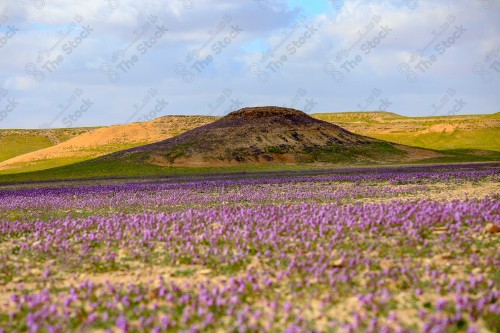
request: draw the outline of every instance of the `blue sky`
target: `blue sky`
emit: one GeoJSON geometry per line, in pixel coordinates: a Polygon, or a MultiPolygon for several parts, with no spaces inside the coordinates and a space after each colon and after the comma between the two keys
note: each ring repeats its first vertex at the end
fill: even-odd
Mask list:
{"type": "Polygon", "coordinates": [[[301,8],[308,13],[309,13],[313,15],[319,15],[330,10],[331,3],[327,1],[318,1],[296,0],[293,0],[289,1],[289,7],[292,8],[301,8]]]}
{"type": "Polygon", "coordinates": [[[0,128],[47,128],[107,125],[146,120],[170,114],[189,114],[222,115],[244,106],[273,105],[293,107],[309,113],[382,110],[410,116],[492,113],[500,111],[500,1],[458,0],[451,1],[291,0],[154,0],[86,1],[52,0],[39,7],[32,1],[0,1],[0,128]]]}

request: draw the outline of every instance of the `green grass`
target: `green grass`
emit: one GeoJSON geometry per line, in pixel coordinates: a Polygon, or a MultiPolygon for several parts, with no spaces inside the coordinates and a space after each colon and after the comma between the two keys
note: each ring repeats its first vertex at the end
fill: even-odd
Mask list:
{"type": "Polygon", "coordinates": [[[188,277],[192,276],[196,273],[196,269],[190,268],[186,269],[183,269],[177,270],[173,273],[172,274],[173,277],[188,277]]]}
{"type": "Polygon", "coordinates": [[[379,123],[389,121],[393,121],[416,120],[426,122],[431,121],[437,123],[448,123],[451,121],[455,121],[459,119],[465,119],[469,120],[490,118],[488,119],[500,119],[500,112],[489,114],[467,115],[445,116],[432,116],[414,117],[402,116],[392,112],[376,111],[367,111],[365,112],[354,111],[350,112],[339,112],[321,113],[311,114],[312,117],[323,120],[328,121],[357,122],[364,122],[379,123]]]}
{"type": "Polygon", "coordinates": [[[0,133],[0,162],[4,161],[17,156],[48,147],[53,146],[53,144],[48,137],[38,135],[34,134],[20,134],[16,133],[10,134],[4,134],[0,133]]]}
{"type": "Polygon", "coordinates": [[[126,178],[130,177],[135,178],[161,176],[188,175],[195,175],[211,173],[230,172],[300,170],[314,168],[314,166],[294,165],[260,165],[252,166],[244,165],[238,166],[216,167],[165,167],[148,164],[140,164],[129,161],[108,160],[96,162],[95,160],[91,160],[51,169],[13,174],[4,175],[0,175],[0,183],[5,183],[31,181],[65,180],[70,179],[101,178],[126,178]]]}
{"type": "Polygon", "coordinates": [[[406,152],[399,150],[389,143],[385,142],[373,142],[363,146],[345,147],[338,145],[334,145],[317,150],[310,151],[312,159],[319,162],[328,163],[356,162],[361,159],[366,161],[366,159],[375,159],[380,160],[380,157],[385,156],[389,159],[398,156],[402,156],[406,154],[406,152]]]}
{"type": "Polygon", "coordinates": [[[371,136],[375,138],[407,145],[431,149],[445,150],[461,148],[462,149],[476,149],[500,151],[500,128],[494,128],[496,129],[472,130],[456,130],[450,133],[426,133],[420,134],[404,133],[382,134],[371,133],[371,136]]]}
{"type": "Polygon", "coordinates": [[[272,147],[268,147],[267,150],[270,153],[282,154],[286,152],[281,147],[277,146],[270,146],[272,147]]]}
{"type": "Polygon", "coordinates": [[[10,168],[5,170],[0,170],[0,175],[5,174],[12,174],[36,171],[54,168],[74,164],[92,159],[92,156],[109,154],[116,151],[123,150],[146,144],[148,143],[135,143],[133,144],[125,144],[105,145],[91,148],[93,149],[82,150],[78,156],[54,158],[43,160],[35,161],[27,165],[24,163],[18,163],[10,168]]]}
{"type": "Polygon", "coordinates": [[[375,111],[365,112],[360,112],[354,111],[352,112],[324,113],[311,114],[312,117],[326,121],[331,122],[336,122],[340,121],[345,122],[358,122],[377,123],[381,120],[383,121],[404,119],[405,117],[394,113],[388,112],[379,112],[375,111]]]}
{"type": "Polygon", "coordinates": [[[179,144],[168,150],[162,153],[162,156],[166,158],[170,163],[172,163],[178,158],[185,157],[186,155],[186,150],[190,147],[198,143],[196,142],[188,142],[190,143],[183,144],[179,144]]]}
{"type": "MultiPolygon", "coordinates": [[[[272,164],[266,165],[247,165],[243,164],[235,166],[213,167],[179,167],[151,165],[142,161],[147,160],[147,155],[130,157],[121,159],[96,159],[39,171],[0,175],[0,183],[12,183],[30,181],[44,181],[78,179],[131,178],[140,178],[160,176],[191,175],[199,175],[212,173],[233,172],[256,172],[279,171],[297,171],[326,168],[345,167],[359,167],[381,165],[369,162],[356,163],[356,153],[362,153],[367,157],[383,154],[390,156],[401,153],[387,143],[368,144],[366,148],[358,148],[357,152],[348,151],[344,153],[334,146],[315,152],[317,161],[330,164],[319,164],[311,163],[305,160],[301,164],[295,165],[272,164]]],[[[447,156],[420,161],[413,164],[430,164],[500,161],[500,152],[465,150],[454,150],[438,151],[449,155],[447,156]]],[[[389,165],[405,165],[395,162],[389,165]]]]}
{"type": "Polygon", "coordinates": [[[470,149],[450,149],[448,150],[440,150],[437,152],[448,154],[448,156],[432,158],[430,159],[418,162],[418,164],[439,163],[451,163],[474,162],[481,162],[496,161],[500,161],[500,152],[496,151],[485,151],[470,149]]]}

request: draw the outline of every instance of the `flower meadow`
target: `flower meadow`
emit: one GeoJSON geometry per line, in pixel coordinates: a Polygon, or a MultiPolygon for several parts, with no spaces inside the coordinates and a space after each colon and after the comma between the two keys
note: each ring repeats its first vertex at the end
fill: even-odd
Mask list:
{"type": "Polygon", "coordinates": [[[322,170],[295,172],[193,176],[137,180],[109,180],[100,184],[77,182],[28,184],[3,187],[0,191],[0,332],[347,332],[500,332],[500,274],[499,233],[492,231],[491,226],[500,226],[500,163],[468,165],[322,170]]]}

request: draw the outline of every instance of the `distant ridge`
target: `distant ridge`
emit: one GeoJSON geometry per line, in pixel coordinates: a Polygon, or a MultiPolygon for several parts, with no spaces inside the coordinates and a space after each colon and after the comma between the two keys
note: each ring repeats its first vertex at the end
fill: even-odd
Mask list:
{"type": "MultiPolygon", "coordinates": [[[[80,128],[45,130],[0,130],[0,174],[11,174],[21,172],[42,170],[77,163],[126,149],[162,141],[202,125],[211,123],[222,118],[203,116],[164,116],[148,122],[109,126],[98,128],[80,128]]],[[[358,112],[348,112],[311,114],[312,117],[335,124],[350,132],[377,139],[409,146],[445,150],[438,152],[446,155],[467,154],[457,159],[463,161],[500,160],[495,157],[500,151],[500,114],[411,117],[401,116],[394,113],[382,111],[372,111],[358,112]]],[[[372,158],[365,152],[353,152],[351,156],[317,150],[290,155],[284,154],[280,147],[269,146],[267,154],[276,159],[267,163],[296,163],[293,161],[327,161],[327,163],[345,162],[352,163],[365,159],[368,163],[378,163],[379,157],[372,158]]],[[[380,163],[400,162],[401,154],[399,158],[391,157],[386,161],[382,159],[380,163]]],[[[235,164],[252,163],[248,156],[240,156],[246,158],[244,162],[230,162],[235,164]]],[[[418,160],[422,151],[414,157],[412,152],[407,158],[418,160]]],[[[175,158],[174,166],[182,163],[182,158],[175,158]]],[[[172,164],[154,160],[162,166],[172,164]]],[[[408,147],[394,146],[407,152],[408,147]]],[[[229,163],[218,160],[210,163],[229,163]]],[[[325,149],[336,150],[332,147],[325,149]]]]}

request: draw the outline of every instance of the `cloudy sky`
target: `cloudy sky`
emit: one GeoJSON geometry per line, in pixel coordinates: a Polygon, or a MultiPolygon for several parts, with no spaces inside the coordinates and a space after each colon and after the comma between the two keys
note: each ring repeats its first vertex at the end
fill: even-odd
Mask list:
{"type": "Polygon", "coordinates": [[[0,0],[0,128],[51,128],[117,124],[146,120],[170,114],[222,115],[245,106],[268,105],[290,106],[310,113],[366,110],[384,110],[410,116],[491,113],[500,111],[500,0],[429,0],[407,1],[329,0],[96,0],[79,1],[58,0],[0,0]]]}

